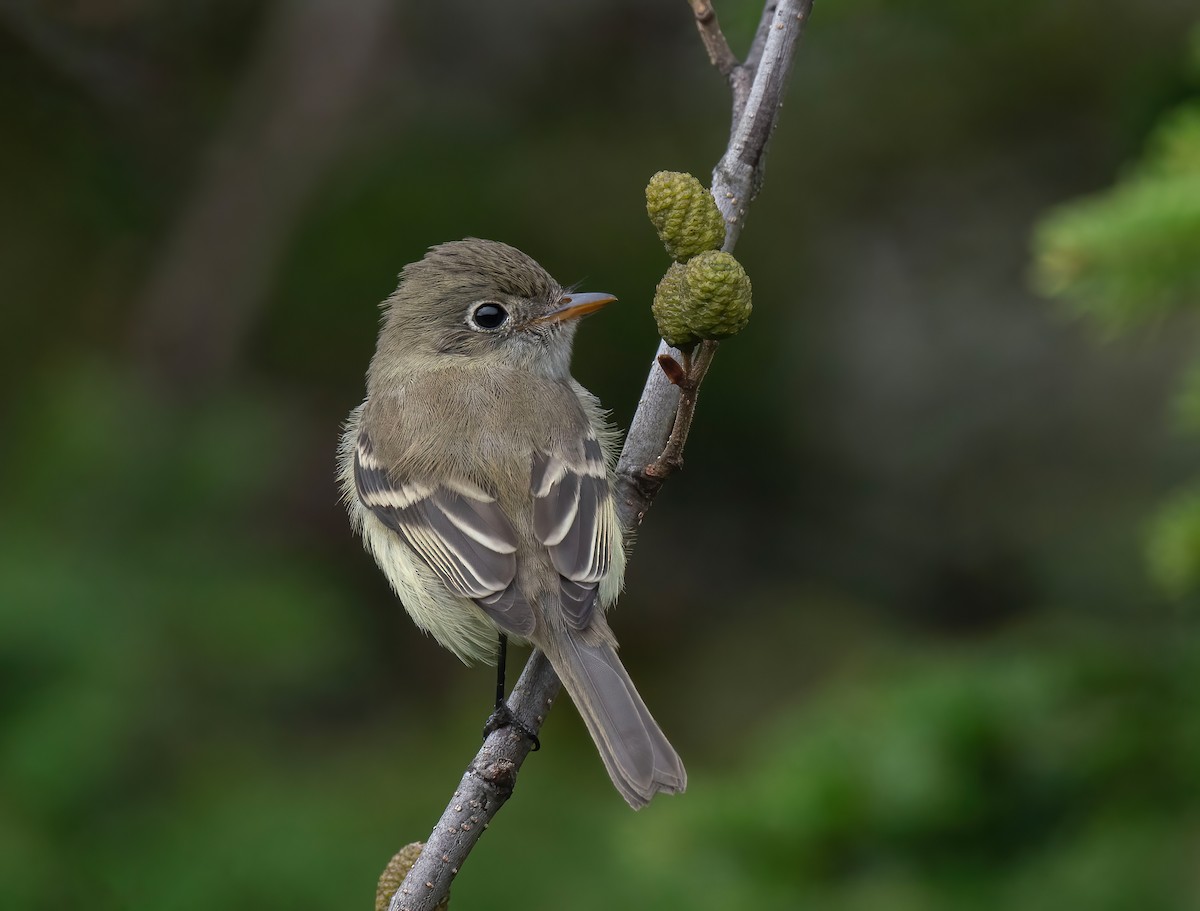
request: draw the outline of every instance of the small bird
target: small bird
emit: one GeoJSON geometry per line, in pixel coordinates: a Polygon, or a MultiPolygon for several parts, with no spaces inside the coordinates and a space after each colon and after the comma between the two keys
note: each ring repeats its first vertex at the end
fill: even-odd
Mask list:
{"type": "MultiPolygon", "coordinates": [[[[339,479],[351,522],[416,624],[464,661],[503,659],[508,636],[543,650],[581,714],[617,791],[637,810],[656,794],[683,792],[687,777],[681,760],[649,712],[616,654],[616,640],[604,615],[621,590],[625,566],[624,537],[612,495],[617,437],[597,399],[570,376],[570,356],[578,319],[616,300],[611,295],[564,290],[535,260],[507,244],[472,238],[437,246],[402,271],[397,289],[385,302],[377,348],[368,370],[366,400],[350,414],[339,448],[339,479]]],[[[499,685],[497,711],[503,716],[503,683],[499,685]]]]}

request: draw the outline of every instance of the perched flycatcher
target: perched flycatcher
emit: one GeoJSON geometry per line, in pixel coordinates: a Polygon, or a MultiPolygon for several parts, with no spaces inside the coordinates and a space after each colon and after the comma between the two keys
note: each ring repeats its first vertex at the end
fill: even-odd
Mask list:
{"type": "Polygon", "coordinates": [[[405,266],[397,290],[386,300],[376,352],[368,370],[366,399],[349,417],[339,453],[340,481],[352,523],[417,625],[466,662],[492,659],[507,637],[532,644],[545,653],[582,716],[616,788],[633,808],[641,808],[658,792],[683,792],[687,777],[682,762],[647,709],[616,654],[616,641],[604,614],[620,592],[625,564],[622,533],[613,498],[616,435],[597,400],[569,375],[571,348],[579,318],[615,300],[611,295],[567,291],[530,257],[500,242],[470,239],[433,247],[421,261],[405,266]]]}

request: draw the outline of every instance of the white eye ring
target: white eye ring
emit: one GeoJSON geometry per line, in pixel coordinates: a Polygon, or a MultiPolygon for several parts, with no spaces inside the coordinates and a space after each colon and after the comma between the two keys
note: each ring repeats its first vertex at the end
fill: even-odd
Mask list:
{"type": "Polygon", "coordinates": [[[468,321],[472,328],[487,332],[494,331],[502,327],[509,320],[509,314],[506,308],[495,301],[484,301],[472,306],[468,316],[468,321]]]}

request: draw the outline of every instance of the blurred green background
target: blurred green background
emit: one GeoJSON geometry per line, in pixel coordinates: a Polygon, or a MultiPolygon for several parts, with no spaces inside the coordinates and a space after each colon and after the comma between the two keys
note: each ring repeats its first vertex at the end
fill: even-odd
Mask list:
{"type": "MultiPolygon", "coordinates": [[[[1190,604],[1200,572],[1199,438],[1178,431],[1179,401],[1200,416],[1200,373],[1177,395],[1199,337],[1185,306],[1200,296],[1200,118],[1185,114],[1200,92],[1191,2],[824,0],[816,6],[739,255],[756,283],[752,325],[722,349],[703,396],[684,472],[669,483],[642,529],[615,624],[634,678],[689,765],[690,791],[632,815],[613,791],[574,711],[554,712],[510,802],[457,879],[453,908],[1200,909],[1200,627],[1190,604]]],[[[560,278],[622,299],[581,332],[574,372],[628,425],[656,340],[648,299],[667,262],[643,211],[642,186],[663,167],[707,175],[724,148],[729,101],[680,0],[420,4],[378,0],[0,0],[0,364],[0,467],[0,907],[18,909],[366,909],[392,851],[426,835],[477,745],[492,672],[465,668],[414,629],[349,530],[332,479],[338,424],[359,399],[382,300],[400,268],[434,243],[475,234],[519,245],[560,278]]],[[[722,0],[717,11],[739,53],[758,22],[758,3],[722,0]]]]}

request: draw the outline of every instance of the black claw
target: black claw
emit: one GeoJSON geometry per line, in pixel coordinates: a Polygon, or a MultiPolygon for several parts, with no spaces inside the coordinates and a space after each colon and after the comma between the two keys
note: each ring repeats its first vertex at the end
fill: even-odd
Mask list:
{"type": "Polygon", "coordinates": [[[506,703],[500,703],[488,718],[483,729],[484,740],[493,732],[502,728],[511,727],[531,741],[531,753],[540,750],[541,746],[539,737],[527,726],[516,718],[506,703]]]}

